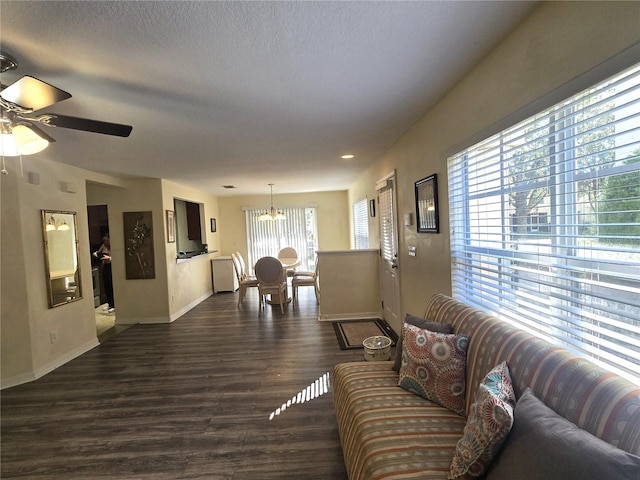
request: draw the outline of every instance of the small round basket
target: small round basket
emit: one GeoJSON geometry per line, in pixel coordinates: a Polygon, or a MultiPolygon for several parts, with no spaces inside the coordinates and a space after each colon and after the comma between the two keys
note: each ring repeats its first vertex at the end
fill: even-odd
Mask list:
{"type": "Polygon", "coordinates": [[[374,336],[366,338],[363,342],[364,350],[364,357],[366,361],[388,361],[390,358],[390,353],[391,339],[386,336],[374,336]]]}

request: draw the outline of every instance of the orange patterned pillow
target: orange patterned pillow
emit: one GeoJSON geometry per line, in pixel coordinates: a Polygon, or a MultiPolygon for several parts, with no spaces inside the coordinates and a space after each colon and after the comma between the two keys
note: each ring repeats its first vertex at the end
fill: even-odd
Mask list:
{"type": "Polygon", "coordinates": [[[402,348],[402,361],[400,369],[398,385],[461,415],[465,415],[465,386],[466,356],[468,344],[468,335],[443,334],[421,329],[412,325],[405,323],[402,330],[403,343],[402,348]]]}

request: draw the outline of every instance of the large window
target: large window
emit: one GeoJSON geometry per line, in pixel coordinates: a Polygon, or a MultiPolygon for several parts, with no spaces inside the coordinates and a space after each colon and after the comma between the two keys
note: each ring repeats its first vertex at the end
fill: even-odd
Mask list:
{"type": "Polygon", "coordinates": [[[368,216],[368,202],[366,198],[356,202],[353,206],[354,243],[355,249],[365,249],[369,248],[368,216]]]}
{"type": "Polygon", "coordinates": [[[488,311],[552,342],[560,344],[640,384],[640,69],[638,65],[450,158],[448,163],[449,179],[453,293],[455,297],[488,311]]]}
{"type": "Polygon", "coordinates": [[[264,210],[252,209],[245,209],[247,235],[248,261],[251,266],[260,258],[266,256],[277,257],[279,251],[285,247],[292,247],[298,252],[298,257],[301,262],[300,270],[308,271],[315,269],[315,256],[318,249],[318,244],[316,207],[312,206],[298,207],[279,208],[287,218],[282,220],[261,221],[257,219],[264,210]]]}

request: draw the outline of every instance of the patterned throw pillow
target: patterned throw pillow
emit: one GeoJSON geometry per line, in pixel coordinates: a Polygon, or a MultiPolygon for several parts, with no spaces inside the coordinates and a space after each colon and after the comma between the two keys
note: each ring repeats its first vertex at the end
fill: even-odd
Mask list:
{"type": "Polygon", "coordinates": [[[511,429],[513,423],[516,400],[508,367],[506,362],[502,362],[487,374],[477,389],[475,400],[471,407],[469,416],[465,426],[462,439],[458,441],[456,449],[450,469],[449,480],[467,480],[481,477],[487,470],[511,429]]]}
{"type": "Polygon", "coordinates": [[[403,343],[402,354],[402,363],[400,368],[398,385],[440,405],[460,415],[464,415],[465,392],[466,355],[468,344],[468,336],[464,335],[443,334],[421,329],[412,325],[405,323],[402,330],[403,343]]]}
{"type": "MultiPolygon", "coordinates": [[[[405,322],[423,329],[441,333],[452,334],[453,332],[453,324],[445,324],[433,321],[407,313],[405,317],[405,322]]],[[[396,353],[393,366],[393,371],[399,372],[401,366],[402,352],[402,335],[400,335],[396,345],[396,353]]]]}

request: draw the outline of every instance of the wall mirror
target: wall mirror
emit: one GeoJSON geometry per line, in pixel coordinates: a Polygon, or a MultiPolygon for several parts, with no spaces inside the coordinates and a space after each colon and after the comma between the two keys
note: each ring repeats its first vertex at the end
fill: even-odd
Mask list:
{"type": "Polygon", "coordinates": [[[76,212],[42,210],[42,229],[43,233],[47,288],[49,308],[56,307],[82,298],[80,275],[80,268],[78,260],[78,245],[76,212]]]}

